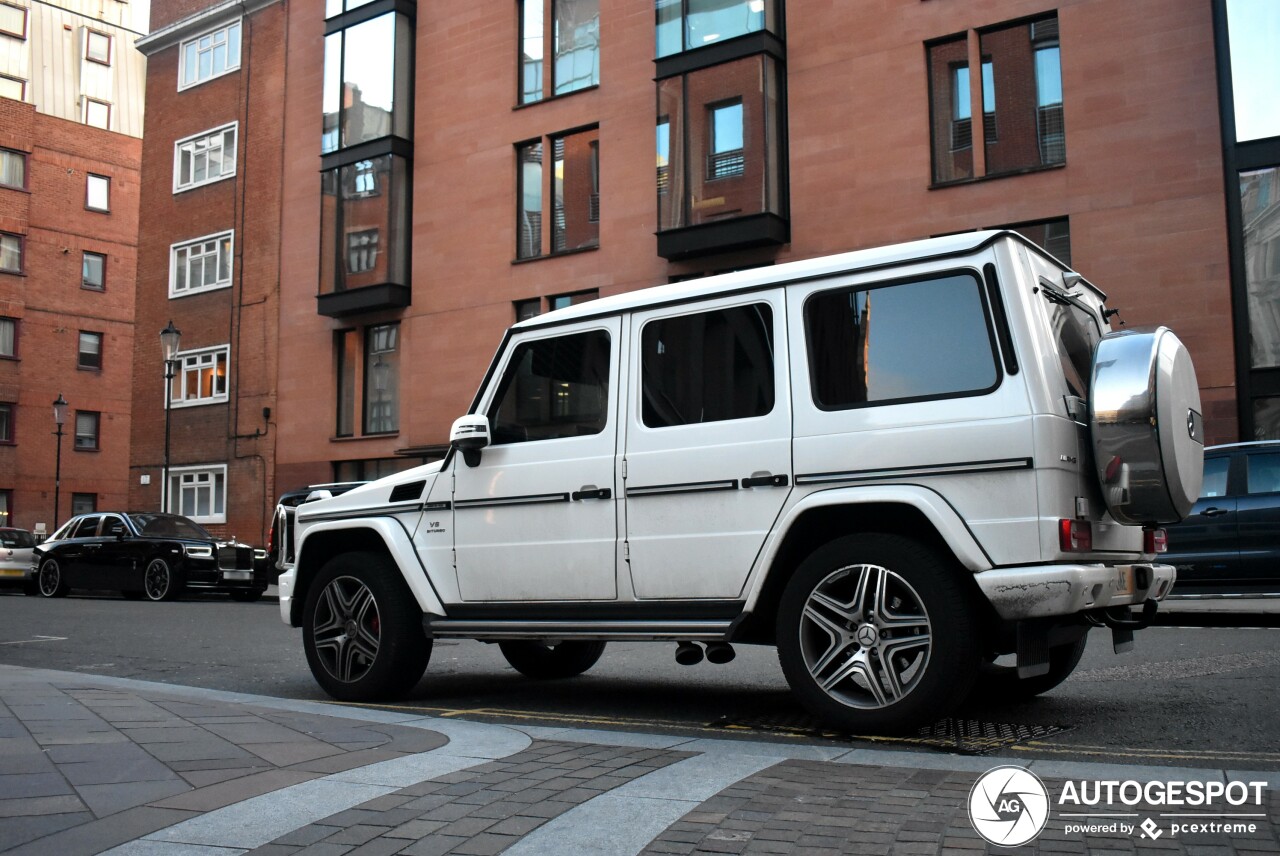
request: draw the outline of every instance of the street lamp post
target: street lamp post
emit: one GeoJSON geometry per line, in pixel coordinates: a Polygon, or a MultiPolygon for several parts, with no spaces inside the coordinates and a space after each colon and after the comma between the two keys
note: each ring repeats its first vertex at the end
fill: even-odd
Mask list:
{"type": "Polygon", "coordinates": [[[172,383],[176,368],[176,356],[179,350],[181,333],[170,320],[165,329],[160,332],[161,345],[164,362],[165,392],[165,421],[164,462],[161,489],[161,512],[169,510],[167,504],[169,485],[170,447],[171,427],[170,420],[172,383]]]}
{"type": "Polygon", "coordinates": [[[50,534],[57,530],[59,522],[61,450],[62,438],[64,434],[63,429],[67,413],[68,403],[60,392],[57,399],[53,402],[54,418],[56,429],[53,433],[56,438],[55,493],[54,503],[53,524],[50,534]]]}

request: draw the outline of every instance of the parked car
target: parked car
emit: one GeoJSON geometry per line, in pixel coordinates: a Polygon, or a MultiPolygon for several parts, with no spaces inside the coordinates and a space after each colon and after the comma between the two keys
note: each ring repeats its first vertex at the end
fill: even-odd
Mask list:
{"type": "Polygon", "coordinates": [[[504,336],[468,413],[454,422],[446,458],[296,508],[295,563],[279,577],[281,618],[300,629],[309,667],[324,691],[342,700],[403,695],[422,678],[435,639],[465,638],[497,642],[511,667],[534,679],[568,678],[588,671],[613,639],[674,642],[677,663],[729,662],[735,643],[775,645],[787,683],[813,714],[853,733],[904,731],[941,718],[968,696],[985,664],[1016,653],[997,683],[1012,695],[1033,696],[1062,682],[1080,661],[1089,627],[1106,624],[1119,651],[1148,623],[1175,580],[1174,568],[1156,561],[1160,524],[1182,519],[1199,495],[1204,451],[1198,386],[1188,350],[1167,328],[1112,331],[1102,290],[1015,232],[981,232],[818,258],[610,296],[522,321],[504,336]]]}
{"type": "Polygon", "coordinates": [[[1164,560],[1178,568],[1177,595],[1236,594],[1280,594],[1280,441],[1259,441],[1211,447],[1205,450],[1204,481],[1201,494],[1186,520],[1167,528],[1168,552],[1164,560]]]}
{"type": "Polygon", "coordinates": [[[0,527],[0,584],[12,585],[19,584],[27,594],[36,594],[35,575],[32,563],[35,541],[32,533],[24,529],[0,527]]]}
{"type": "Polygon", "coordinates": [[[258,601],[267,585],[264,571],[255,570],[254,548],[245,544],[219,540],[185,516],[161,513],[106,513],[88,513],[72,518],[33,551],[39,593],[46,597],[64,597],[71,589],[116,590],[129,599],[174,600],[187,590],[225,592],[237,601],[258,601]]]}
{"type": "Polygon", "coordinates": [[[285,492],[278,500],[271,524],[266,552],[266,562],[269,579],[274,583],[282,572],[292,567],[294,562],[293,543],[293,531],[296,508],[306,502],[334,497],[367,483],[363,481],[317,484],[285,492]]]}

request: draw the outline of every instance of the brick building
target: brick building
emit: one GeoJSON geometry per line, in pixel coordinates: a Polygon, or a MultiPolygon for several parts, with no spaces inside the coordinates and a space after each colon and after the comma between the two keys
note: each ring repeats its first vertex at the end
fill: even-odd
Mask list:
{"type": "Polygon", "coordinates": [[[134,299],[145,60],[131,49],[133,41],[147,25],[147,3],[4,0],[0,4],[0,524],[47,531],[74,513],[125,505],[130,422],[134,299]],[[52,404],[60,394],[68,404],[63,438],[56,438],[52,404]]]}
{"type": "MultiPolygon", "coordinates": [[[[1197,362],[1210,442],[1280,435],[1280,293],[1274,260],[1280,127],[1237,133],[1237,112],[1261,85],[1263,106],[1277,102],[1274,50],[1255,50],[1247,34],[1276,24],[1275,6],[1253,0],[991,0],[981,3],[917,0],[832,5],[764,0],[522,0],[500,3],[337,0],[206,4],[173,3],[148,40],[150,109],[166,118],[147,133],[139,313],[144,331],[175,318],[185,349],[229,348],[225,398],[173,413],[173,466],[214,473],[209,500],[243,537],[264,525],[274,492],[304,483],[383,475],[441,455],[451,421],[466,411],[503,328],[519,318],[578,301],[689,277],[983,227],[1015,227],[1101,284],[1128,325],[1168,324],[1188,343],[1197,362]],[[228,128],[237,136],[233,179],[179,193],[170,179],[186,142],[228,128]],[[207,38],[237,44],[237,67],[184,89],[179,64],[207,38]],[[228,258],[234,274],[206,293],[180,294],[184,241],[200,241],[201,258],[228,258]]],[[[158,473],[163,411],[160,387],[140,384],[135,397],[134,468],[158,473]]],[[[159,373],[158,340],[139,337],[137,376],[159,373]]]]}

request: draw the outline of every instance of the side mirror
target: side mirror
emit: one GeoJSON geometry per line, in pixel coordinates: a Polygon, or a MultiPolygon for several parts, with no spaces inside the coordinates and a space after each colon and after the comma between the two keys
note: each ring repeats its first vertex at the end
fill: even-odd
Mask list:
{"type": "Polygon", "coordinates": [[[480,451],[491,443],[490,429],[487,417],[479,414],[469,414],[454,421],[450,435],[450,443],[462,452],[465,464],[470,467],[478,466],[480,462],[480,451]]]}

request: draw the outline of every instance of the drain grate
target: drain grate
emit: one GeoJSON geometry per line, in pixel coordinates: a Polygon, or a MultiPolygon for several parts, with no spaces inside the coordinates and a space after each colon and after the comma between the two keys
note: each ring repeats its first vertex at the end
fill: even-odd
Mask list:
{"type": "Polygon", "coordinates": [[[744,718],[725,717],[708,724],[713,727],[746,732],[765,732],[797,737],[819,738],[851,742],[865,741],[923,746],[965,755],[983,755],[1000,749],[1062,733],[1071,729],[1064,726],[996,723],[970,719],[947,718],[920,729],[913,735],[890,737],[858,734],[832,729],[803,714],[783,714],[771,716],[744,718]]]}

